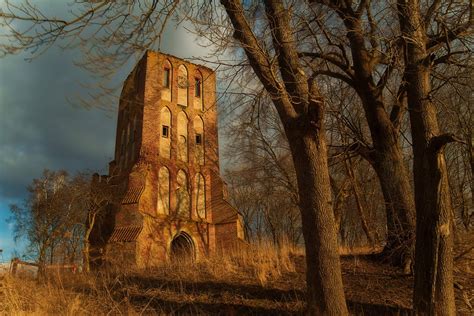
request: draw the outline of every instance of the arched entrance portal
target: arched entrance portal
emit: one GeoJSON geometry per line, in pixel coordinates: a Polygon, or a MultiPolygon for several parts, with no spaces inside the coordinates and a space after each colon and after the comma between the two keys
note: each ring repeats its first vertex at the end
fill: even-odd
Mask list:
{"type": "Polygon", "coordinates": [[[171,243],[171,250],[170,252],[171,260],[175,262],[186,262],[193,261],[195,257],[195,248],[191,236],[184,232],[180,232],[179,234],[175,236],[171,243]]]}

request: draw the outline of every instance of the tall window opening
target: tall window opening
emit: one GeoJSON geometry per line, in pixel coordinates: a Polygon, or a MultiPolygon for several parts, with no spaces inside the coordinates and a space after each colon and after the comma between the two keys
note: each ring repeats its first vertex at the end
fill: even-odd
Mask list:
{"type": "Polygon", "coordinates": [[[170,69],[168,68],[164,68],[163,75],[163,87],[166,88],[170,88],[170,69]]]}
{"type": "Polygon", "coordinates": [[[188,85],[189,87],[188,78],[188,73],[186,68],[184,65],[180,65],[178,69],[178,98],[177,103],[180,105],[184,106],[188,106],[188,85]]]}
{"type": "Polygon", "coordinates": [[[204,132],[203,121],[200,116],[196,116],[193,121],[193,125],[194,129],[195,137],[194,158],[196,162],[200,165],[204,165],[204,132]]]}
{"type": "Polygon", "coordinates": [[[200,78],[195,78],[195,97],[200,97],[201,95],[201,82],[200,78]]]}
{"type": "Polygon", "coordinates": [[[177,212],[177,216],[181,217],[185,217],[190,218],[190,212],[189,210],[190,206],[190,198],[188,188],[188,179],[186,174],[183,170],[179,170],[177,174],[177,187],[176,192],[177,204],[176,208],[177,212]]]}
{"type": "Polygon", "coordinates": [[[198,110],[203,110],[203,78],[201,73],[198,69],[194,74],[194,79],[195,77],[194,84],[194,100],[193,105],[194,103],[194,108],[198,110]]]}
{"type": "Polygon", "coordinates": [[[194,194],[196,213],[199,219],[205,219],[206,217],[205,195],[205,180],[202,174],[198,173],[195,177],[194,190],[194,194]]]}
{"type": "Polygon", "coordinates": [[[169,159],[171,155],[171,139],[170,135],[171,119],[171,114],[170,110],[166,107],[163,107],[160,113],[161,136],[159,139],[160,155],[162,157],[167,158],[169,159]]]}
{"type": "Polygon", "coordinates": [[[186,115],[182,110],[178,115],[178,127],[177,125],[178,131],[178,159],[182,161],[187,162],[188,160],[188,145],[187,141],[188,137],[188,120],[186,115]]]}
{"type": "Polygon", "coordinates": [[[163,75],[162,82],[161,97],[162,99],[167,101],[171,101],[172,97],[172,67],[171,63],[167,60],[165,60],[163,65],[162,72],[162,77],[163,75]]]}
{"type": "Polygon", "coordinates": [[[163,215],[168,215],[170,206],[170,181],[169,170],[165,167],[160,167],[158,175],[158,188],[157,209],[157,213],[163,215]]]}

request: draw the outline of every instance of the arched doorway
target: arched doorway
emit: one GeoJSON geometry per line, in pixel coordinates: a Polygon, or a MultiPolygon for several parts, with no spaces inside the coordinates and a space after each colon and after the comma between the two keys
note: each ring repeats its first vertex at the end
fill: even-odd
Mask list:
{"type": "Polygon", "coordinates": [[[184,232],[180,232],[179,234],[175,236],[171,243],[170,255],[172,262],[186,262],[193,261],[195,257],[195,248],[191,236],[184,232]]]}

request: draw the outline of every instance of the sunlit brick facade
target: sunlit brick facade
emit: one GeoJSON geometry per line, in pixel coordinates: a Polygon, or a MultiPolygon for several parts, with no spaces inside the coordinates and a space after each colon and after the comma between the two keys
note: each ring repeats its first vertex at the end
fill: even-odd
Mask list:
{"type": "Polygon", "coordinates": [[[95,261],[135,265],[139,267],[154,266],[165,260],[185,256],[197,259],[208,254],[229,250],[239,245],[244,237],[239,214],[226,200],[225,185],[220,177],[219,170],[215,73],[209,68],[187,62],[172,56],[155,52],[147,52],[125,81],[120,99],[115,151],[115,158],[109,165],[109,176],[95,176],[93,182],[107,185],[114,191],[115,201],[108,206],[107,214],[96,225],[91,236],[91,254],[95,261]]]}

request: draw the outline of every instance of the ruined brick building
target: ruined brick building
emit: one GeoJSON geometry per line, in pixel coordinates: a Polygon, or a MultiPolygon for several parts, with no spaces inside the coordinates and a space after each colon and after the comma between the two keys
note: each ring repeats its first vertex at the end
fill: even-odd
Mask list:
{"type": "Polygon", "coordinates": [[[107,261],[146,267],[153,266],[163,261],[179,257],[196,258],[233,248],[239,244],[243,238],[240,215],[226,200],[226,189],[219,172],[215,73],[209,68],[191,63],[165,54],[148,51],[141,59],[125,81],[120,98],[116,137],[115,158],[109,165],[109,176],[95,176],[92,185],[106,187],[113,191],[114,201],[108,204],[105,216],[98,218],[89,240],[91,245],[91,257],[97,262],[107,261]]]}

